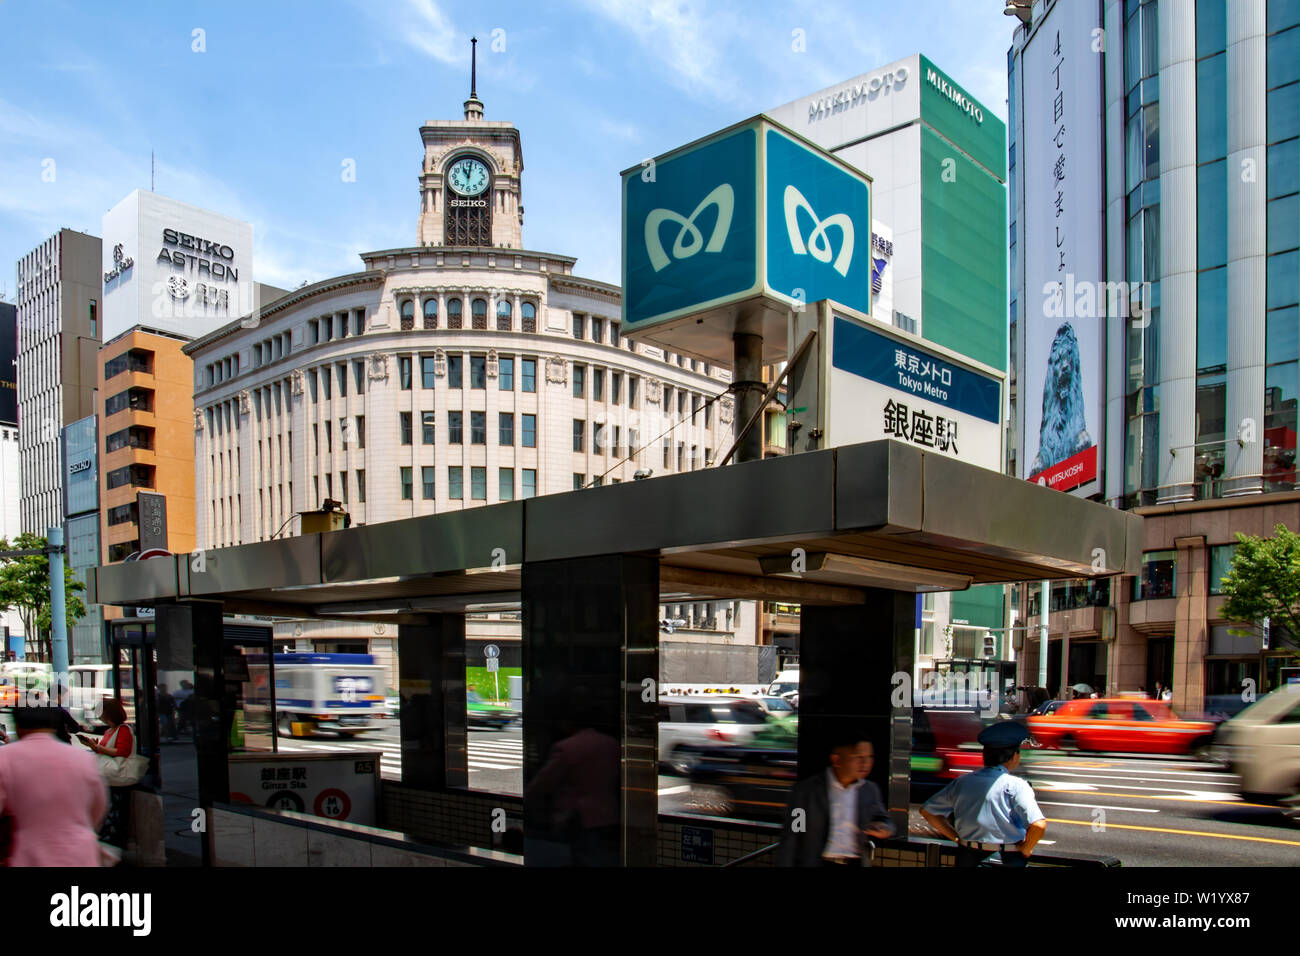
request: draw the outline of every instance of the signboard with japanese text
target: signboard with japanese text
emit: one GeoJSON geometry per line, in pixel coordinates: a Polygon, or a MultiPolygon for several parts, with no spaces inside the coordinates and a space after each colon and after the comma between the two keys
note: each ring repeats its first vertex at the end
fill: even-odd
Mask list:
{"type": "Polygon", "coordinates": [[[825,448],[888,438],[1000,472],[1003,460],[1002,395],[1003,376],[998,372],[901,331],[852,314],[850,310],[824,304],[826,398],[823,420],[826,424],[825,448]]]}
{"type": "Polygon", "coordinates": [[[711,866],[715,865],[714,844],[714,831],[708,828],[700,827],[682,826],[681,831],[681,847],[680,858],[682,863],[690,863],[711,866]]]}
{"type": "Polygon", "coordinates": [[[1087,496],[1099,491],[1099,452],[1105,423],[1104,366],[1104,320],[1114,294],[1103,273],[1102,86],[1103,56],[1097,45],[1101,12],[1095,0],[1055,4],[1036,26],[1022,54],[1024,131],[1020,149],[1025,204],[1020,233],[1025,265],[1025,299],[1021,311],[1025,328],[1025,358],[1020,404],[1023,431],[1018,462],[1021,477],[1059,490],[1087,496]]]}
{"type": "Polygon", "coordinates": [[[232,803],[252,804],[275,810],[288,810],[361,825],[376,825],[377,819],[379,776],[382,754],[377,751],[357,751],[344,753],[313,754],[309,753],[233,753],[229,755],[230,799],[232,803]]]}
{"type": "Polygon", "coordinates": [[[167,529],[166,496],[158,493],[141,491],[137,493],[137,507],[139,519],[139,535],[140,547],[142,551],[154,548],[167,549],[167,529]]]}
{"type": "Polygon", "coordinates": [[[872,306],[873,263],[870,178],[808,140],[763,116],[757,116],[623,172],[623,334],[723,365],[733,361],[733,334],[739,327],[762,332],[765,363],[784,359],[786,316],[814,301],[831,297],[867,314],[872,306]]]}

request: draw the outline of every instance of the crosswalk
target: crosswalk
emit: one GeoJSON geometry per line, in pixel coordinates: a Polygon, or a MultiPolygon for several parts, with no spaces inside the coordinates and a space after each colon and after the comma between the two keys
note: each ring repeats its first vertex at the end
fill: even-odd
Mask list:
{"type": "MultiPolygon", "coordinates": [[[[373,738],[363,737],[352,740],[310,739],[279,739],[279,752],[332,752],[381,751],[381,776],[400,779],[401,761],[400,741],[386,736],[373,738]]],[[[468,744],[468,766],[470,770],[522,771],[522,740],[517,737],[498,736],[494,734],[471,732],[468,744]]]]}
{"type": "Polygon", "coordinates": [[[477,736],[472,734],[468,746],[468,765],[471,770],[522,770],[522,740],[517,738],[477,736]]]}

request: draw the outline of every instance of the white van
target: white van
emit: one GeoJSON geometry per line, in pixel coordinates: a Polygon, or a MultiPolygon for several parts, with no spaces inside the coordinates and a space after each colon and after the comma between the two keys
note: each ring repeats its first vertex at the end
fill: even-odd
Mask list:
{"type": "Polygon", "coordinates": [[[1218,742],[1232,772],[1241,776],[1240,788],[1244,799],[1254,802],[1275,803],[1300,794],[1300,684],[1288,684],[1265,696],[1222,725],[1218,733],[1218,742]]]}
{"type": "Polygon", "coordinates": [[[779,697],[791,694],[797,694],[799,690],[799,669],[780,671],[768,689],[770,695],[779,697]]]}

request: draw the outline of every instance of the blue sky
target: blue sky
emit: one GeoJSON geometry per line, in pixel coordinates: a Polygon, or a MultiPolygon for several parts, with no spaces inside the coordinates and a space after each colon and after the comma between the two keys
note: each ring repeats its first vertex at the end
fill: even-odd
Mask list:
{"type": "Polygon", "coordinates": [[[256,278],[287,287],[361,269],[357,252],[415,244],[421,145],[417,128],[428,120],[459,119],[469,89],[469,35],[479,36],[479,90],[487,119],[511,121],[521,129],[524,155],[525,247],[577,257],[580,275],[619,282],[619,171],[679,144],[915,52],[923,52],[1005,120],[1005,56],[1014,23],[994,0],[820,0],[814,3],[629,0],[573,0],[567,3],[453,3],[446,0],[265,0],[261,3],[69,3],[62,0],[0,0],[0,289],[14,297],[14,261],[63,225],[99,235],[101,215],[133,189],[149,187],[151,149],[156,155],[156,191],[254,224],[256,278]],[[356,182],[345,182],[341,170],[355,160],[356,182]]]}

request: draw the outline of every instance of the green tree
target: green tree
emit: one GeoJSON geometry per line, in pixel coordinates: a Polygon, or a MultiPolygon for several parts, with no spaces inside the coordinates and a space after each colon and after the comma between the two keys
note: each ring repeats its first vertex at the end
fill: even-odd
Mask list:
{"type": "MultiPolygon", "coordinates": [[[[28,641],[35,636],[41,661],[50,661],[52,657],[52,614],[50,604],[50,576],[48,555],[42,554],[0,559],[0,606],[15,610],[23,623],[28,641]]],[[[85,591],[85,584],[75,579],[65,560],[64,569],[66,622],[69,632],[77,620],[86,615],[86,608],[78,593],[85,591]]],[[[0,538],[0,551],[42,549],[47,546],[47,538],[24,532],[12,541],[0,538]]]]}
{"type": "Polygon", "coordinates": [[[1238,543],[1229,572],[1222,580],[1222,591],[1227,596],[1221,613],[1226,619],[1247,623],[1259,623],[1267,616],[1270,620],[1270,642],[1275,649],[1290,644],[1288,649],[1295,653],[1300,632],[1300,536],[1278,523],[1271,538],[1260,538],[1240,533],[1236,535],[1238,543]]]}

